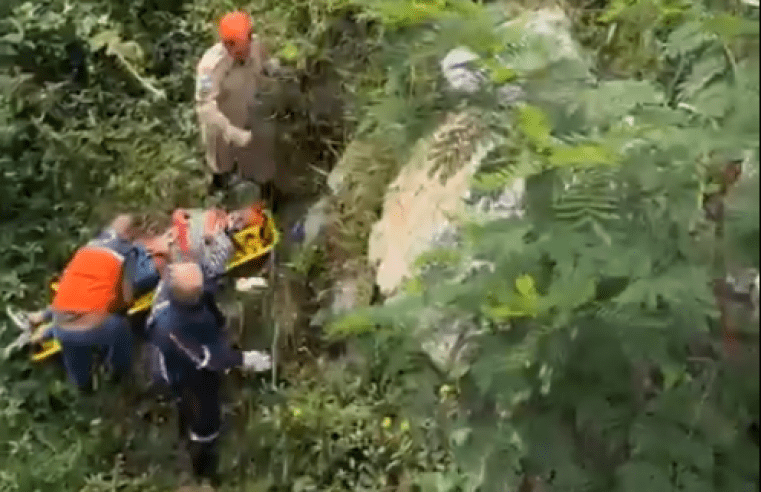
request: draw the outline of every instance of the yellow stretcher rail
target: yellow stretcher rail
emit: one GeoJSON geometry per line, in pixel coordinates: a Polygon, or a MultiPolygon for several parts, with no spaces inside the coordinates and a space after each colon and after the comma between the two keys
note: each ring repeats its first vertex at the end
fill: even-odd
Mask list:
{"type": "MultiPolygon", "coordinates": [[[[266,220],[264,226],[252,226],[240,231],[233,236],[233,240],[237,244],[238,248],[226,269],[228,273],[241,266],[264,257],[275,247],[279,240],[279,233],[270,213],[266,213],[266,220]]],[[[34,362],[42,361],[61,351],[60,342],[54,338],[39,340],[50,324],[40,325],[32,336],[33,350],[31,358],[34,362]]],[[[145,294],[133,302],[127,313],[129,316],[149,310],[153,300],[154,290],[145,294]]],[[[51,292],[55,292],[58,286],[57,282],[51,282],[51,292]]]]}

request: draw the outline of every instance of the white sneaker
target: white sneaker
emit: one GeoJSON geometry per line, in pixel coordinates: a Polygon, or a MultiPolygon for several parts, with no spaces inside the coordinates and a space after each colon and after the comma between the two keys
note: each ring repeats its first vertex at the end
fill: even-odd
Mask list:
{"type": "Polygon", "coordinates": [[[6,308],[6,312],[9,319],[17,326],[19,330],[26,332],[30,332],[32,327],[30,322],[28,313],[24,311],[20,310],[8,305],[6,308]]]}
{"type": "Polygon", "coordinates": [[[26,346],[31,342],[31,332],[27,330],[22,332],[12,343],[7,346],[3,348],[2,354],[3,360],[7,360],[10,356],[14,352],[21,349],[26,346]]]}
{"type": "Polygon", "coordinates": [[[270,355],[264,352],[253,350],[243,352],[243,368],[257,372],[262,372],[271,369],[272,365],[272,359],[270,355]]]}
{"type": "Polygon", "coordinates": [[[267,281],[262,277],[251,277],[247,278],[240,278],[236,279],[235,286],[236,290],[240,292],[250,292],[256,289],[266,288],[268,285],[267,281]]]}

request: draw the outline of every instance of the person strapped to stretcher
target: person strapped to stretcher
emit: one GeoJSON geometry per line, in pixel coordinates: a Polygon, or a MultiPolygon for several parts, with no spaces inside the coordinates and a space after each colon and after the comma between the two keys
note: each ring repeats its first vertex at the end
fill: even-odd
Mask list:
{"type": "MultiPolygon", "coordinates": [[[[125,318],[149,308],[154,295],[153,288],[157,285],[161,271],[171,259],[172,252],[176,258],[179,251],[193,249],[203,254],[215,248],[199,248],[208,238],[202,233],[204,225],[221,224],[228,238],[222,240],[223,244],[234,244],[235,252],[232,260],[227,266],[227,272],[263,257],[276,244],[278,237],[276,228],[263,209],[261,203],[229,212],[218,210],[176,210],[172,216],[174,223],[168,228],[157,224],[170,222],[169,216],[154,218],[151,230],[143,230],[134,243],[130,243],[130,233],[126,229],[120,233],[119,250],[130,249],[125,266],[125,278],[133,278],[132,293],[116,305],[106,300],[101,307],[87,305],[73,306],[81,314],[90,314],[94,311],[113,314],[117,311],[125,318]]],[[[61,317],[54,317],[55,305],[65,304],[85,293],[89,303],[98,304],[97,295],[109,296],[112,291],[123,292],[121,270],[104,268],[98,261],[87,260],[92,255],[98,256],[98,250],[89,246],[81,248],[66,268],[57,286],[53,283],[54,302],[48,309],[34,313],[28,313],[9,307],[8,316],[22,331],[21,335],[4,350],[5,357],[30,343],[35,347],[32,360],[41,361],[64,349],[58,335],[67,338],[67,333],[59,330],[55,322],[61,317]]],[[[112,343],[105,347],[112,355],[111,360],[124,360],[127,356],[126,352],[116,349],[112,343]]],[[[120,218],[102,234],[112,235],[114,226],[123,229],[126,218],[120,218]]],[[[124,322],[118,325],[106,325],[110,329],[124,334],[124,322]]],[[[215,262],[211,258],[200,261],[204,266],[215,262]]],[[[140,319],[131,318],[131,322],[139,321],[140,325],[132,328],[142,329],[143,325],[140,319]]],[[[87,378],[83,369],[81,377],[73,378],[82,381],[87,378]]],[[[89,320],[89,316],[80,316],[82,322],[89,320]]],[[[118,339],[127,341],[121,334],[118,339]]],[[[222,266],[217,262],[218,270],[222,266]]]]}

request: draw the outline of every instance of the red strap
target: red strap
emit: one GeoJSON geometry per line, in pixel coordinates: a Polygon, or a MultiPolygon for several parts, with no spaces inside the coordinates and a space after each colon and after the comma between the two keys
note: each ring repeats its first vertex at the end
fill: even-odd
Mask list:
{"type": "Polygon", "coordinates": [[[172,222],[176,232],[176,239],[181,251],[186,254],[188,253],[190,248],[189,241],[189,218],[186,212],[182,209],[178,209],[173,213],[172,222]]]}
{"type": "Polygon", "coordinates": [[[212,235],[221,230],[224,230],[227,218],[227,214],[223,210],[215,209],[210,209],[205,213],[204,230],[205,234],[212,235]]]}

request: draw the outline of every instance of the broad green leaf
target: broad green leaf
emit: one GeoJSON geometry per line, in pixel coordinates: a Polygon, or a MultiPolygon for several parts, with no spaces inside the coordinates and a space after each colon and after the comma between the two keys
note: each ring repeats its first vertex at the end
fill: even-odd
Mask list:
{"type": "Polygon", "coordinates": [[[548,146],[550,142],[550,138],[551,128],[550,123],[546,115],[540,108],[530,105],[522,105],[519,109],[519,113],[518,117],[520,130],[540,151],[548,146]]]}
{"type": "Polygon", "coordinates": [[[739,36],[758,36],[759,30],[758,21],[743,18],[726,13],[721,13],[704,20],[704,26],[708,31],[716,34],[728,41],[739,36]]]}
{"type": "Polygon", "coordinates": [[[684,489],[682,490],[698,492],[714,492],[715,490],[712,477],[704,472],[700,474],[685,470],[684,470],[679,473],[677,480],[684,489]]]}
{"type": "Polygon", "coordinates": [[[552,283],[547,297],[541,299],[541,305],[545,311],[554,308],[558,308],[566,310],[572,310],[591,301],[595,297],[596,291],[596,283],[594,279],[587,277],[582,273],[576,272],[571,274],[562,276],[552,283]]]}
{"type": "Polygon", "coordinates": [[[622,465],[616,472],[617,482],[616,492],[670,492],[673,490],[669,478],[670,474],[667,463],[660,467],[647,462],[632,461],[622,465]]]}
{"type": "Polygon", "coordinates": [[[507,304],[502,304],[495,306],[484,306],[482,309],[483,314],[495,321],[502,322],[514,318],[519,318],[529,316],[534,316],[537,312],[532,308],[527,301],[522,301],[521,298],[517,298],[514,302],[507,304]]]}
{"type": "Polygon", "coordinates": [[[533,278],[529,275],[523,275],[518,277],[515,282],[518,293],[527,298],[533,298],[537,296],[537,294],[533,278]]]}
{"type": "Polygon", "coordinates": [[[552,153],[549,158],[551,164],[555,166],[582,166],[611,165],[617,164],[619,159],[616,153],[601,145],[585,144],[574,146],[553,146],[552,153]]]}
{"type": "Polygon", "coordinates": [[[669,35],[668,40],[663,49],[664,54],[673,57],[679,55],[684,55],[698,49],[712,40],[705,35],[705,30],[702,23],[695,21],[688,21],[679,26],[669,35]]]}
{"type": "Polygon", "coordinates": [[[591,473],[569,460],[561,465],[554,468],[556,476],[552,483],[553,489],[559,492],[571,492],[593,490],[592,483],[591,473]]]}
{"type": "Polygon", "coordinates": [[[503,84],[509,82],[513,80],[517,77],[517,73],[513,70],[508,67],[498,67],[490,71],[490,78],[493,83],[498,85],[503,84]]]}
{"type": "Polygon", "coordinates": [[[297,59],[299,55],[299,50],[297,46],[293,42],[289,42],[284,45],[278,53],[278,56],[282,58],[287,61],[293,61],[297,59]]]}
{"type": "Polygon", "coordinates": [[[699,92],[697,94],[691,102],[692,106],[700,113],[706,116],[714,118],[721,118],[726,115],[727,111],[730,109],[727,104],[726,94],[730,91],[727,82],[718,82],[699,92]]]}

